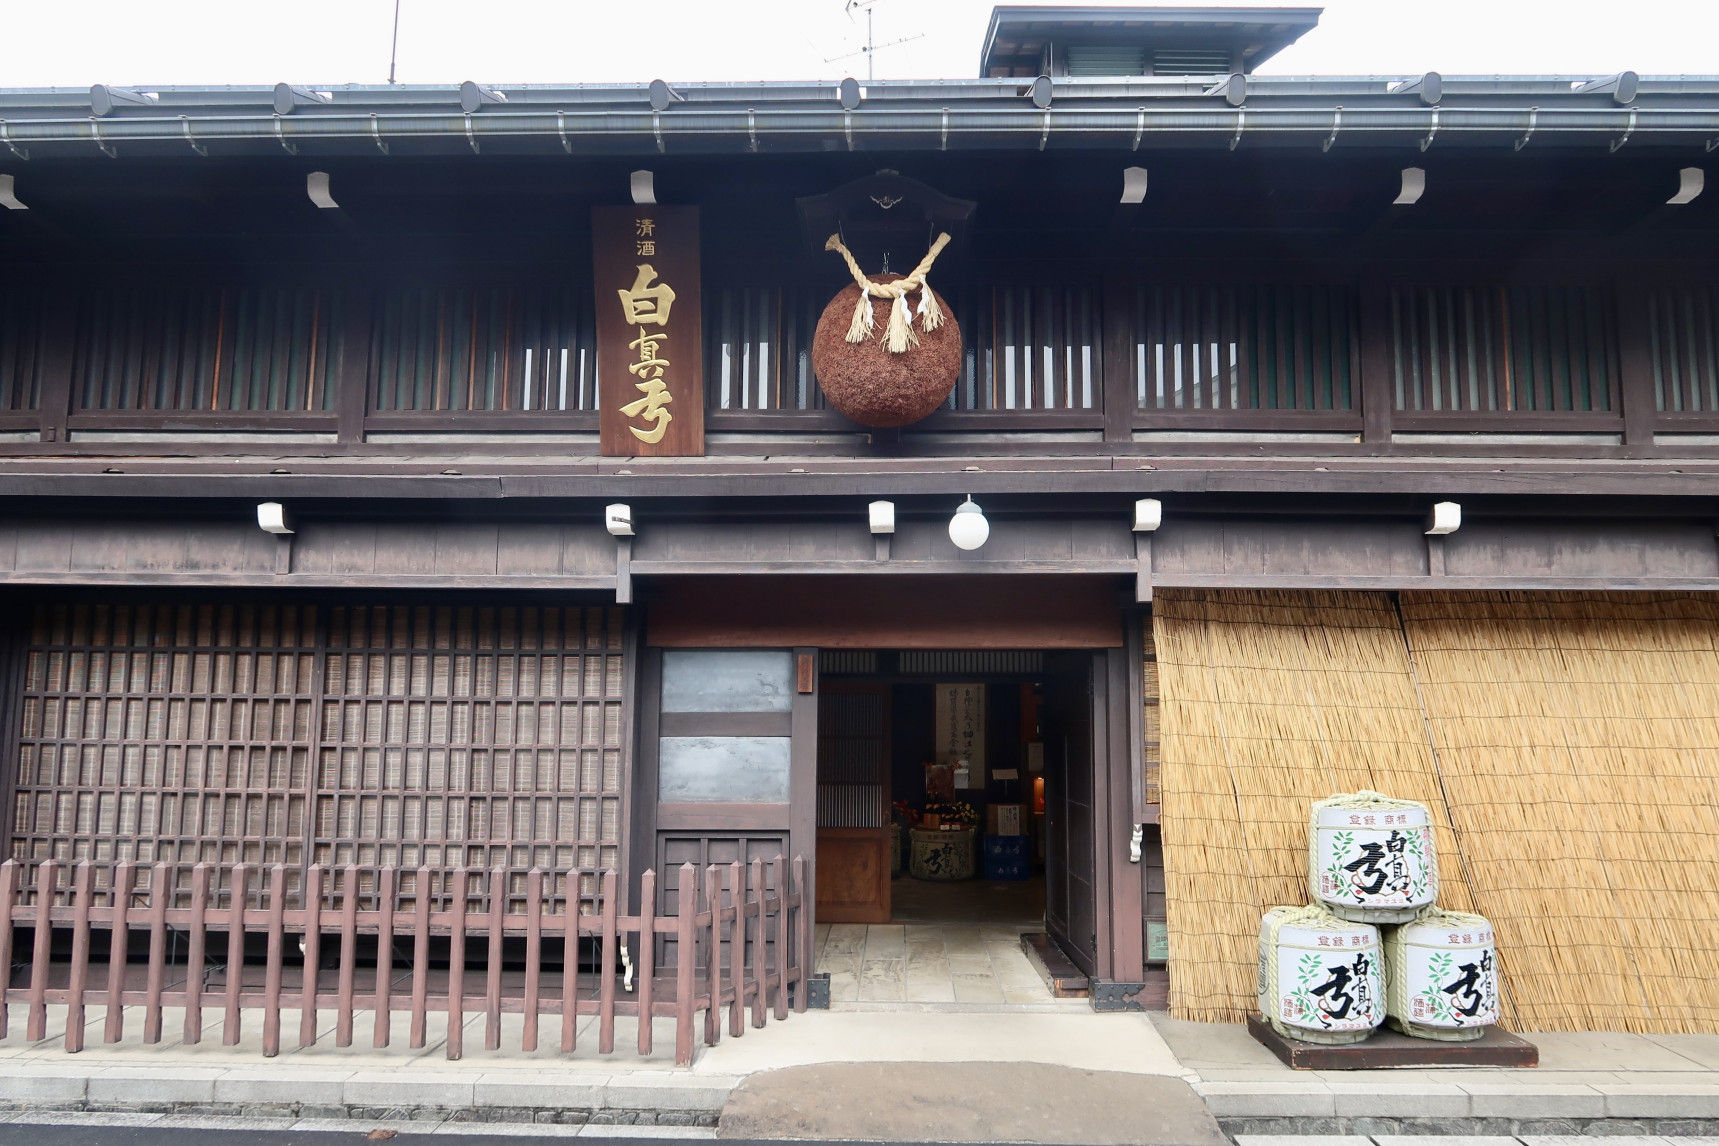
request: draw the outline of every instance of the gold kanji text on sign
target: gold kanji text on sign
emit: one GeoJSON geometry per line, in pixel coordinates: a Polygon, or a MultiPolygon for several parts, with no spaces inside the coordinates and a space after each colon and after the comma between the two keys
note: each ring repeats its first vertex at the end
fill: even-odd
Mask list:
{"type": "MultiPolygon", "coordinates": [[[[650,263],[636,265],[637,274],[632,288],[617,290],[627,323],[640,328],[639,336],[627,345],[635,352],[635,359],[627,368],[637,379],[636,387],[644,396],[620,407],[626,417],[647,422],[648,428],[628,426],[632,433],[644,443],[655,444],[662,440],[674,415],[665,408],[673,399],[663,375],[671,363],[658,355],[659,344],[667,339],[666,328],[676,295],[667,283],[657,281],[656,271],[650,263]],[[659,328],[655,333],[643,329],[650,326],[659,328]]],[[[654,220],[636,220],[637,232],[640,236],[654,234],[654,220]]]]}

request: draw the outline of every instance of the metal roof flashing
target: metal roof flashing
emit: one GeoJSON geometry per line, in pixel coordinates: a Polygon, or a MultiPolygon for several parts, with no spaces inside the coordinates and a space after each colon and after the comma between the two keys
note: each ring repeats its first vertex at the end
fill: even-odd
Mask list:
{"type": "Polygon", "coordinates": [[[497,153],[690,154],[815,151],[1081,148],[1126,151],[1165,147],[1316,146],[1422,147],[1670,146],[1702,152],[1719,146],[1719,76],[1642,76],[1320,76],[1206,75],[870,81],[850,107],[836,82],[674,83],[670,100],[653,102],[651,84],[376,86],[365,85],[103,88],[100,113],[90,92],[61,89],[0,89],[0,165],[32,158],[278,154],[385,155],[497,153]]]}

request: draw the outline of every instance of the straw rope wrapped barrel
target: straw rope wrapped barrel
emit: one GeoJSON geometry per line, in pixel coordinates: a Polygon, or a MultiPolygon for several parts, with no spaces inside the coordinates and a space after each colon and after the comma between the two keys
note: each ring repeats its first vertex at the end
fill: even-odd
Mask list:
{"type": "Polygon", "coordinates": [[[1468,1041],[1483,1038],[1486,1028],[1498,1022],[1498,971],[1492,924],[1483,916],[1428,907],[1414,921],[1387,931],[1384,942],[1387,989],[1386,998],[1387,1021],[1393,1028],[1413,1036],[1442,1041],[1468,1041]]]}
{"type": "Polygon", "coordinates": [[[1424,804],[1364,790],[1335,795],[1313,804],[1309,832],[1309,885],[1314,899],[1342,918],[1378,924],[1407,922],[1436,900],[1438,888],[1437,856],[1429,808],[1424,804]]]}
{"type": "Polygon", "coordinates": [[[1280,1034],[1300,1041],[1339,1046],[1365,1040],[1386,1018],[1379,931],[1372,925],[1341,920],[1318,905],[1303,907],[1277,906],[1264,913],[1259,932],[1259,1008],[1261,1016],[1280,1034]]]}

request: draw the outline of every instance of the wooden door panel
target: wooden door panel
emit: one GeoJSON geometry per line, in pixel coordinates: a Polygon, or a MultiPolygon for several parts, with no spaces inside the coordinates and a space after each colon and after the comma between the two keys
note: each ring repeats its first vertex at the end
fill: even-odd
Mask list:
{"type": "Polygon", "coordinates": [[[817,921],[829,923],[888,923],[891,913],[889,848],[890,834],[889,828],[820,828],[817,835],[819,874],[816,908],[817,921]]]}
{"type": "MultiPolygon", "coordinates": [[[[1072,960],[1090,975],[1096,969],[1098,908],[1095,879],[1094,761],[1092,735],[1091,657],[1085,657],[1082,674],[1059,675],[1048,680],[1042,713],[1047,746],[1047,929],[1072,960]]],[[[1067,667],[1076,667],[1071,657],[1067,667]]]]}
{"type": "Polygon", "coordinates": [[[888,816],[891,728],[889,687],[871,682],[832,682],[821,689],[819,701],[817,779],[817,834],[818,888],[815,914],[819,922],[886,923],[891,914],[888,816]]]}

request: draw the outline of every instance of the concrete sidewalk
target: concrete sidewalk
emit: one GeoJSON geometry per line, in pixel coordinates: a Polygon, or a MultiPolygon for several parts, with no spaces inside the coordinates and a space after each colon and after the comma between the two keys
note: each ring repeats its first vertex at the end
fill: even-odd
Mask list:
{"type": "MultiPolygon", "coordinates": [[[[464,1060],[446,1061],[441,1028],[432,1025],[426,1047],[371,1049],[368,1019],[360,1015],[351,1049],[332,1046],[334,1014],[323,1014],[318,1044],[266,1060],[250,1025],[236,1046],[223,1046],[218,1012],[212,1012],[201,1043],[143,1046],[128,1015],[128,1039],[112,1047],[100,1041],[99,1015],[92,1018],[86,1051],[67,1055],[58,1040],[29,1044],[15,1011],[11,1037],[0,1042],[0,1108],[103,1111],[177,1117],[241,1115],[279,1120],[382,1120],[454,1126],[467,1123],[714,1128],[741,1081],[827,1064],[975,1064],[968,1074],[998,1079],[996,1090],[974,1086],[972,1102],[1019,1103],[1006,1063],[1106,1074],[1126,1090],[1129,1076],[1173,1078],[1191,1084],[1229,1134],[1393,1135],[1403,1133],[1529,1135],[1592,1134],[1719,1135],[1719,1036],[1527,1035],[1541,1046],[1540,1069],[1458,1069],[1357,1072],[1296,1072],[1283,1065],[1239,1027],[1176,1022],[1162,1015],[1041,1012],[999,1008],[981,1011],[809,1012],[700,1050],[693,1068],[672,1067],[672,1023],[659,1024],[654,1055],[597,1056],[595,1020],[582,1021],[575,1055],[560,1055],[558,1022],[545,1021],[539,1052],[484,1051],[482,1016],[469,1019],[464,1060]]],[[[876,1102],[939,1109],[934,1072],[908,1068],[876,1102]]],[[[819,1084],[816,1073],[782,1076],[777,1094],[819,1084]]],[[[636,1043],[636,1027],[620,1020],[615,1041],[623,1052],[636,1043]]],[[[517,1016],[504,1016],[503,1048],[519,1046],[517,1016]]],[[[181,1017],[168,1013],[163,1029],[177,1034],[181,1017]]],[[[296,1044],[296,1018],[284,1041],[296,1044]]]]}
{"type": "Polygon", "coordinates": [[[1539,1068],[1432,1068],[1379,1071],[1293,1071],[1237,1026],[1180,1022],[1155,1014],[1155,1025],[1225,1130],[1233,1135],[1309,1134],[1354,1135],[1441,1134],[1527,1136],[1587,1134],[1698,1136],[1719,1135],[1719,1036],[1604,1033],[1523,1033],[1541,1049],[1539,1068]]]}
{"type": "MultiPolygon", "coordinates": [[[[625,1019],[616,1021],[616,1055],[598,1056],[596,1020],[582,1019],[574,1055],[560,1054],[558,1021],[545,1021],[538,1052],[517,1051],[519,1016],[503,1016],[502,1050],[484,1051],[482,1016],[467,1019],[463,1060],[445,1059],[445,1020],[431,1025],[425,1048],[371,1048],[368,1016],[358,1016],[352,1048],[334,1047],[334,1012],[322,1014],[317,1044],[296,1050],[296,1030],[288,1031],[279,1057],[262,1057],[259,1032],[248,1023],[236,1046],[226,1046],[216,1013],[195,1046],[171,1037],[146,1047],[129,1013],[125,1041],[102,1043],[98,1015],[91,1020],[84,1052],[67,1054],[60,1039],[31,1043],[21,1038],[22,1021],[0,1045],[0,1107],[191,1117],[236,1115],[296,1122],[306,1119],[714,1127],[734,1087],[747,1076],[821,1063],[1013,1061],[1137,1075],[1177,1075],[1181,1070],[1146,1016],[997,1011],[935,1013],[805,1013],[701,1049],[691,1069],[672,1068],[673,1021],[659,1020],[652,1057],[626,1052],[636,1046],[637,1028],[625,1019]]],[[[171,1034],[181,1030],[182,1015],[168,1011],[162,1028],[171,1034]]]]}

